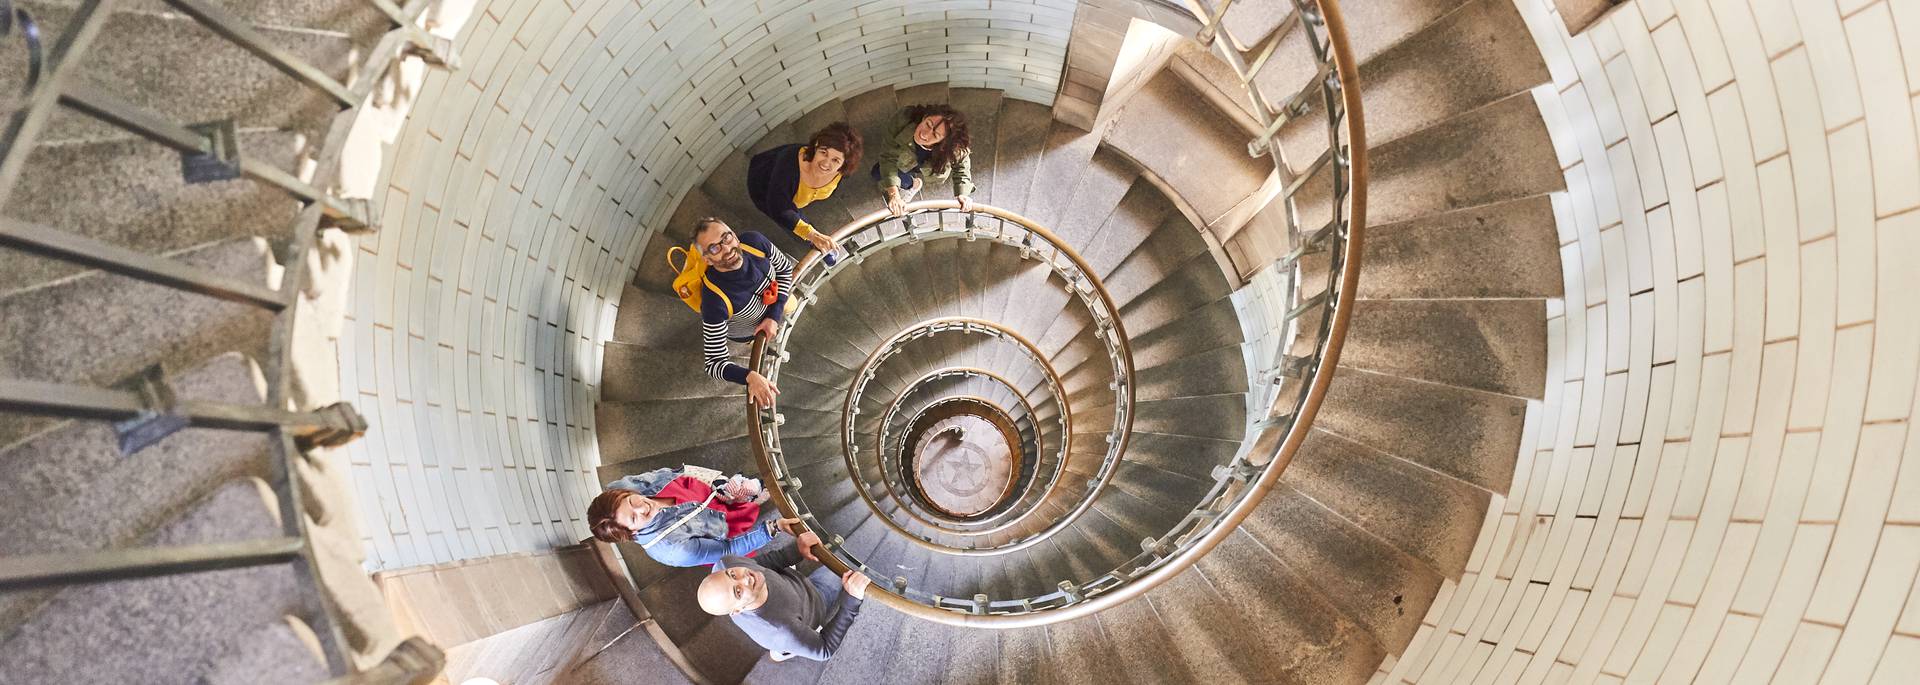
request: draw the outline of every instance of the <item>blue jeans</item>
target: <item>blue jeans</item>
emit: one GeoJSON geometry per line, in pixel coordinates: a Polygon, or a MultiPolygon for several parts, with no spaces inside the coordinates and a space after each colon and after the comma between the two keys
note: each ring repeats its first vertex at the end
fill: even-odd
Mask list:
{"type": "MultiPolygon", "coordinates": [[[[899,180],[901,189],[904,191],[911,188],[914,184],[916,175],[920,170],[918,166],[906,171],[895,173],[899,180]]],[[[870,176],[873,181],[878,182],[882,179],[882,174],[878,162],[870,169],[870,176]]]]}

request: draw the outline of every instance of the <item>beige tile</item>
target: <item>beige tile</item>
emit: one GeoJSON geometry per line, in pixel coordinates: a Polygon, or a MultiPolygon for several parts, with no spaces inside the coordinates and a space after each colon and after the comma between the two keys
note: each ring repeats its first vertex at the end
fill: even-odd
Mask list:
{"type": "Polygon", "coordinates": [[[1835,292],[1837,280],[1834,239],[1826,238],[1804,245],[1801,249],[1802,279],[1800,283],[1802,318],[1801,322],[1799,360],[1796,365],[1797,376],[1794,382],[1789,422],[1791,428],[1818,428],[1823,417],[1832,367],[1830,363],[1834,342],[1835,292]]]}
{"type": "Polygon", "coordinates": [[[1677,271],[1677,278],[1684,279],[1703,273],[1703,249],[1700,229],[1701,215],[1691,169],[1687,159],[1684,135],[1677,116],[1655,124],[1653,128],[1660,156],[1660,164],[1667,186],[1667,192],[1671,209],[1677,271]]]}
{"type": "MultiPolygon", "coordinates": [[[[1672,586],[1678,566],[1671,561],[1683,553],[1695,527],[1692,521],[1668,521],[1657,555],[1661,562],[1656,564],[1649,575],[1646,586],[1636,599],[1623,631],[1623,635],[1647,635],[1656,628],[1667,605],[1663,599],[1672,586]]],[[[1633,643],[1616,646],[1608,656],[1602,670],[1607,673],[1628,674],[1643,651],[1650,647],[1656,650],[1657,659],[1663,662],[1666,655],[1663,651],[1671,647],[1671,641],[1663,644],[1633,643]]]]}
{"type": "MultiPolygon", "coordinates": [[[[1713,473],[1707,489],[1706,501],[1698,513],[1699,524],[1683,558],[1679,560],[1679,571],[1673,588],[1666,598],[1685,604],[1698,604],[1710,573],[1715,567],[1715,558],[1735,550],[1724,550],[1726,533],[1736,494],[1744,474],[1749,447],[1747,438],[1721,438],[1713,455],[1713,473]]],[[[1741,555],[1743,566],[1745,554],[1741,555]]]]}
{"type": "Polygon", "coordinates": [[[1634,81],[1640,89],[1650,120],[1658,121],[1675,111],[1674,92],[1669,86],[1667,76],[1648,28],[1631,13],[1616,12],[1609,15],[1637,77],[1634,81]]]}
{"type": "Polygon", "coordinates": [[[1801,34],[1797,19],[1792,12],[1787,11],[1772,0],[1747,0],[1758,22],[1758,29],[1767,53],[1771,58],[1801,43],[1801,34]]]}
{"type": "Polygon", "coordinates": [[[1877,665],[1870,681],[1871,685],[1897,685],[1911,680],[1913,674],[1920,671],[1920,638],[1909,635],[1893,635],[1889,641],[1882,659],[1877,665]]]}
{"type": "Polygon", "coordinates": [[[1720,35],[1721,31],[1706,0],[1683,0],[1674,4],[1680,23],[1685,30],[1687,41],[1691,47],[1695,64],[1700,74],[1701,82],[1708,92],[1733,79],[1733,71],[1720,35]]]}
{"type": "MultiPolygon", "coordinates": [[[[1611,83],[1618,85],[1613,89],[1635,163],[1630,168],[1639,186],[1643,208],[1656,207],[1667,202],[1667,189],[1654,134],[1639,89],[1632,86],[1635,77],[1628,59],[1614,59],[1606,64],[1606,73],[1611,83]]],[[[1621,173],[1620,164],[1615,162],[1616,175],[1621,173]]],[[[1594,26],[1608,25],[1602,21],[1594,26]]]]}
{"type": "Polygon", "coordinates": [[[1709,353],[1730,349],[1733,343],[1736,298],[1733,250],[1734,241],[1728,199],[1729,190],[1724,182],[1707,186],[1699,191],[1701,218],[1700,234],[1704,263],[1704,286],[1706,290],[1706,328],[1703,350],[1709,353]]]}
{"type": "MultiPolygon", "coordinates": [[[[1685,2],[1680,5],[1690,11],[1683,18],[1687,23],[1690,39],[1693,35],[1693,12],[1703,12],[1699,21],[1715,23],[1730,61],[1730,68],[1748,114],[1756,158],[1769,158],[1785,149],[1787,142],[1778,112],[1782,103],[1778,98],[1769,64],[1769,55],[1761,42],[1761,35],[1745,0],[1707,0],[1706,5],[1711,7],[1711,17],[1704,16],[1704,10],[1690,9],[1702,6],[1699,2],[1685,2]]],[[[1703,81],[1711,82],[1709,63],[1713,58],[1697,55],[1702,51],[1696,43],[1696,58],[1703,73],[1703,81]]]]}
{"type": "Polygon", "coordinates": [[[1675,16],[1674,0],[1644,0],[1636,3],[1642,18],[1648,27],[1657,27],[1667,22],[1675,16]]]}
{"type": "Polygon", "coordinates": [[[1689,607],[1669,604],[1662,606],[1638,658],[1633,661],[1631,670],[1626,673],[1627,680],[1635,682],[1652,682],[1658,680],[1678,644],[1678,640],[1692,611],[1689,607]]]}
{"type": "Polygon", "coordinates": [[[1837,322],[1842,325],[1871,320],[1875,312],[1875,224],[1872,207],[1868,141],[1864,124],[1855,124],[1830,134],[1828,140],[1834,175],[1838,264],[1839,268],[1837,322]]]}
{"type": "Polygon", "coordinates": [[[1584,32],[1592,42],[1593,49],[1602,60],[1610,60],[1623,52],[1624,48],[1617,32],[1610,21],[1594,21],[1584,32]]]}
{"type": "Polygon", "coordinates": [[[1865,682],[1871,677],[1882,656],[1900,613],[1899,602],[1889,601],[1914,587],[1916,569],[1920,567],[1920,529],[1903,526],[1889,526],[1882,532],[1880,543],[1859,592],[1859,599],[1839,639],[1824,677],[1833,682],[1865,682]]]}
{"type": "Polygon", "coordinates": [[[1759,526],[1755,524],[1738,523],[1728,526],[1721,545],[1686,628],[1680,636],[1675,652],[1663,672],[1663,678],[1674,680],[1691,680],[1701,671],[1728,615],[1727,611],[1737,586],[1738,574],[1744,570],[1757,538],[1759,526]]]}
{"type": "MultiPolygon", "coordinates": [[[[1832,526],[1823,524],[1801,524],[1791,535],[1792,547],[1771,596],[1766,598],[1766,604],[1760,625],[1756,630],[1752,642],[1733,679],[1735,683],[1764,682],[1780,669],[1787,649],[1801,623],[1800,616],[1810,595],[1832,533],[1832,526]]],[[[1750,572],[1745,582],[1751,582],[1753,578],[1750,572]]]]}
{"type": "Polygon", "coordinates": [[[1678,325],[1679,307],[1678,286],[1675,272],[1674,241],[1671,208],[1663,205],[1647,214],[1648,234],[1655,301],[1655,319],[1652,327],[1653,345],[1653,363],[1673,362],[1676,352],[1676,329],[1678,325]]]}
{"type": "Polygon", "coordinates": [[[1562,90],[1574,83],[1578,77],[1566,48],[1567,34],[1565,25],[1556,14],[1552,14],[1550,3],[1528,0],[1515,3],[1534,40],[1549,71],[1556,90],[1562,90]]]}
{"type": "MultiPolygon", "coordinates": [[[[1743,476],[1732,513],[1734,520],[1743,521],[1762,521],[1767,514],[1772,503],[1775,487],[1790,487],[1786,485],[1777,485],[1785,443],[1782,435],[1758,439],[1749,446],[1747,457],[1747,468],[1743,476]]],[[[1811,458],[1810,452],[1806,457],[1811,458]]]]}
{"type": "Polygon", "coordinates": [[[1806,492],[1807,477],[1811,472],[1817,447],[1817,434],[1788,434],[1770,493],[1768,507],[1750,560],[1738,581],[1738,592],[1732,599],[1731,609],[1755,615],[1764,610],[1777,585],[1793,541],[1798,512],[1806,492]]]}
{"type": "Polygon", "coordinates": [[[1874,354],[1865,417],[1868,421],[1905,419],[1911,414],[1916,371],[1920,366],[1920,307],[1914,306],[1913,295],[1920,292],[1920,269],[1914,268],[1911,256],[1920,255],[1920,212],[1910,212],[1878,221],[1879,309],[1875,324],[1874,354]]]}
{"type": "Polygon", "coordinates": [[[1764,218],[1767,271],[1766,288],[1767,298],[1765,335],[1767,340],[1777,340],[1793,336],[1799,331],[1799,299],[1798,285],[1800,278],[1797,215],[1795,211],[1790,162],[1785,156],[1766,162],[1759,170],[1760,196],[1764,218]]]}
{"type": "Polygon", "coordinates": [[[1792,5],[1818,82],[1824,119],[1829,130],[1857,119],[1863,114],[1858,80],[1854,78],[1855,64],[1835,5],[1828,0],[1793,0],[1792,5]]]}
{"type": "Polygon", "coordinates": [[[1920,90],[1920,3],[1913,0],[1890,0],[1895,26],[1901,42],[1907,82],[1909,90],[1920,90]]]}
{"type": "Polygon", "coordinates": [[[1898,424],[1874,424],[1862,428],[1858,451],[1851,468],[1851,479],[1832,545],[1811,602],[1806,612],[1806,619],[1835,624],[1845,624],[1880,539],[1900,465],[1900,453],[1906,427],[1898,424]]]}
{"type": "Polygon", "coordinates": [[[1731,614],[1726,616],[1699,672],[1693,682],[1703,685],[1730,685],[1740,659],[1747,649],[1758,623],[1758,618],[1731,614]]]}
{"type": "Polygon", "coordinates": [[[1859,426],[1863,411],[1874,325],[1863,325],[1842,330],[1836,336],[1831,389],[1817,463],[1801,519],[1805,521],[1835,521],[1841,514],[1855,448],[1859,442],[1859,426]]]}
{"type": "MultiPolygon", "coordinates": [[[[1626,134],[1614,93],[1615,86],[1608,79],[1603,61],[1596,53],[1588,32],[1568,40],[1568,48],[1581,79],[1581,83],[1592,106],[1592,118],[1595,128],[1587,129],[1589,138],[1594,138],[1590,133],[1598,132],[1598,137],[1593,139],[1603,146],[1611,144],[1623,138],[1626,134]]],[[[1569,103],[1569,116],[1578,127],[1582,115],[1569,103]]],[[[1623,83],[1622,87],[1631,87],[1623,83]]]]}
{"type": "Polygon", "coordinates": [[[1643,292],[1653,287],[1652,259],[1644,204],[1640,196],[1640,185],[1635,176],[1637,167],[1630,144],[1622,143],[1609,148],[1609,163],[1614,176],[1614,188],[1619,200],[1619,216],[1625,244],[1628,270],[1625,284],[1631,293],[1643,292]]]}
{"type": "Polygon", "coordinates": [[[1752,431],[1762,357],[1766,273],[1770,265],[1766,259],[1757,259],[1735,267],[1735,305],[1733,342],[1729,364],[1726,408],[1721,428],[1724,433],[1743,433],[1752,431]]]}
{"type": "MultiPolygon", "coordinates": [[[[1605,611],[1598,623],[1591,638],[1585,642],[1585,649],[1577,661],[1576,671],[1570,679],[1574,682],[1595,682],[1618,643],[1623,629],[1634,605],[1634,599],[1624,597],[1602,598],[1596,595],[1596,599],[1606,599],[1605,611]]],[[[1580,643],[1574,642],[1568,646],[1572,647],[1580,643]]]]}
{"type": "Polygon", "coordinates": [[[1670,439],[1684,438],[1692,434],[1700,380],[1704,326],[1706,307],[1706,291],[1704,277],[1682,282],[1678,288],[1679,298],[1680,325],[1677,340],[1678,355],[1674,368],[1674,390],[1664,437],[1670,439]]]}
{"type": "Polygon", "coordinates": [[[1531,92],[1540,111],[1542,119],[1546,127],[1560,167],[1564,169],[1580,161],[1580,152],[1577,139],[1578,134],[1574,128],[1568,115],[1563,95],[1548,85],[1534,88],[1531,92]]]}
{"type": "Polygon", "coordinates": [[[1858,70],[1860,93],[1863,100],[1872,154],[1875,204],[1879,216],[1920,205],[1920,145],[1916,144],[1913,106],[1908,94],[1910,86],[1903,77],[1899,45],[1895,36],[1891,13],[1886,4],[1882,2],[1867,8],[1846,21],[1846,30],[1858,70]]]}
{"type": "MultiPolygon", "coordinates": [[[[1723,152],[1716,148],[1726,146],[1731,132],[1723,129],[1728,125],[1718,113],[1709,109],[1708,96],[1694,65],[1687,39],[1678,21],[1660,27],[1652,36],[1653,43],[1663,64],[1686,138],[1694,179],[1697,184],[1704,184],[1721,177],[1723,152]]],[[[1746,143],[1744,122],[1740,122],[1738,142],[1744,147],[1746,143]]],[[[1733,164],[1736,157],[1727,157],[1727,164],[1733,164]]]]}
{"type": "Polygon", "coordinates": [[[1729,213],[1733,237],[1733,259],[1738,262],[1764,253],[1764,230],[1756,171],[1746,130],[1746,118],[1736,93],[1730,90],[1722,90],[1710,98],[1715,134],[1719,140],[1718,151],[1724,163],[1723,171],[1726,181],[1729,213]]]}

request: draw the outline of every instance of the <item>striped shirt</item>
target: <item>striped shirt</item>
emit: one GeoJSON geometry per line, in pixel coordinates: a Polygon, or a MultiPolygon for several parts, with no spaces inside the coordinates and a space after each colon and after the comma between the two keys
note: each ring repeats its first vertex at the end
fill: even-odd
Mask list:
{"type": "Polygon", "coordinates": [[[795,263],[760,233],[749,231],[737,234],[741,243],[758,249],[767,256],[761,258],[741,250],[742,266],[732,271],[707,270],[707,280],[726,294],[726,300],[707,290],[702,300],[702,349],[703,367],[708,375],[745,385],[749,369],[729,360],[727,341],[750,342],[759,323],[765,319],[783,321],[785,305],[793,286],[795,263]],[[777,299],[770,305],[762,302],[761,294],[771,285],[777,287],[777,299]],[[733,312],[728,315],[727,300],[731,301],[733,312]]]}

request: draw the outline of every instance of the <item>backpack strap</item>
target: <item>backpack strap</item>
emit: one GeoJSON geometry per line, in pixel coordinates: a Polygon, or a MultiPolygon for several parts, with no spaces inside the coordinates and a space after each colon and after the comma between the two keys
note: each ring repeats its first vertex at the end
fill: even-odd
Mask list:
{"type": "Polygon", "coordinates": [[[718,296],[727,309],[728,318],[731,319],[734,313],[734,308],[729,297],[720,289],[709,280],[703,277],[701,281],[704,286],[718,296]]]}
{"type": "Polygon", "coordinates": [[[743,242],[739,246],[740,249],[758,258],[766,258],[766,254],[760,250],[743,242]]]}

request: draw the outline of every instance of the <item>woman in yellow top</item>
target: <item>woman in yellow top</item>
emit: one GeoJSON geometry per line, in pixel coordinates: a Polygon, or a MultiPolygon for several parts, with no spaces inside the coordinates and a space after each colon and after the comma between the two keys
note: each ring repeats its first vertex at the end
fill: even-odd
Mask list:
{"type": "Polygon", "coordinates": [[[815,230],[800,210],[811,203],[831,196],[843,176],[842,171],[858,164],[862,150],[861,137],[846,122],[834,122],[814,133],[805,145],[795,144],[776,147],[754,156],[750,162],[747,174],[748,193],[755,206],[779,226],[811,244],[816,249],[831,255],[838,245],[827,232],[815,230]]]}

